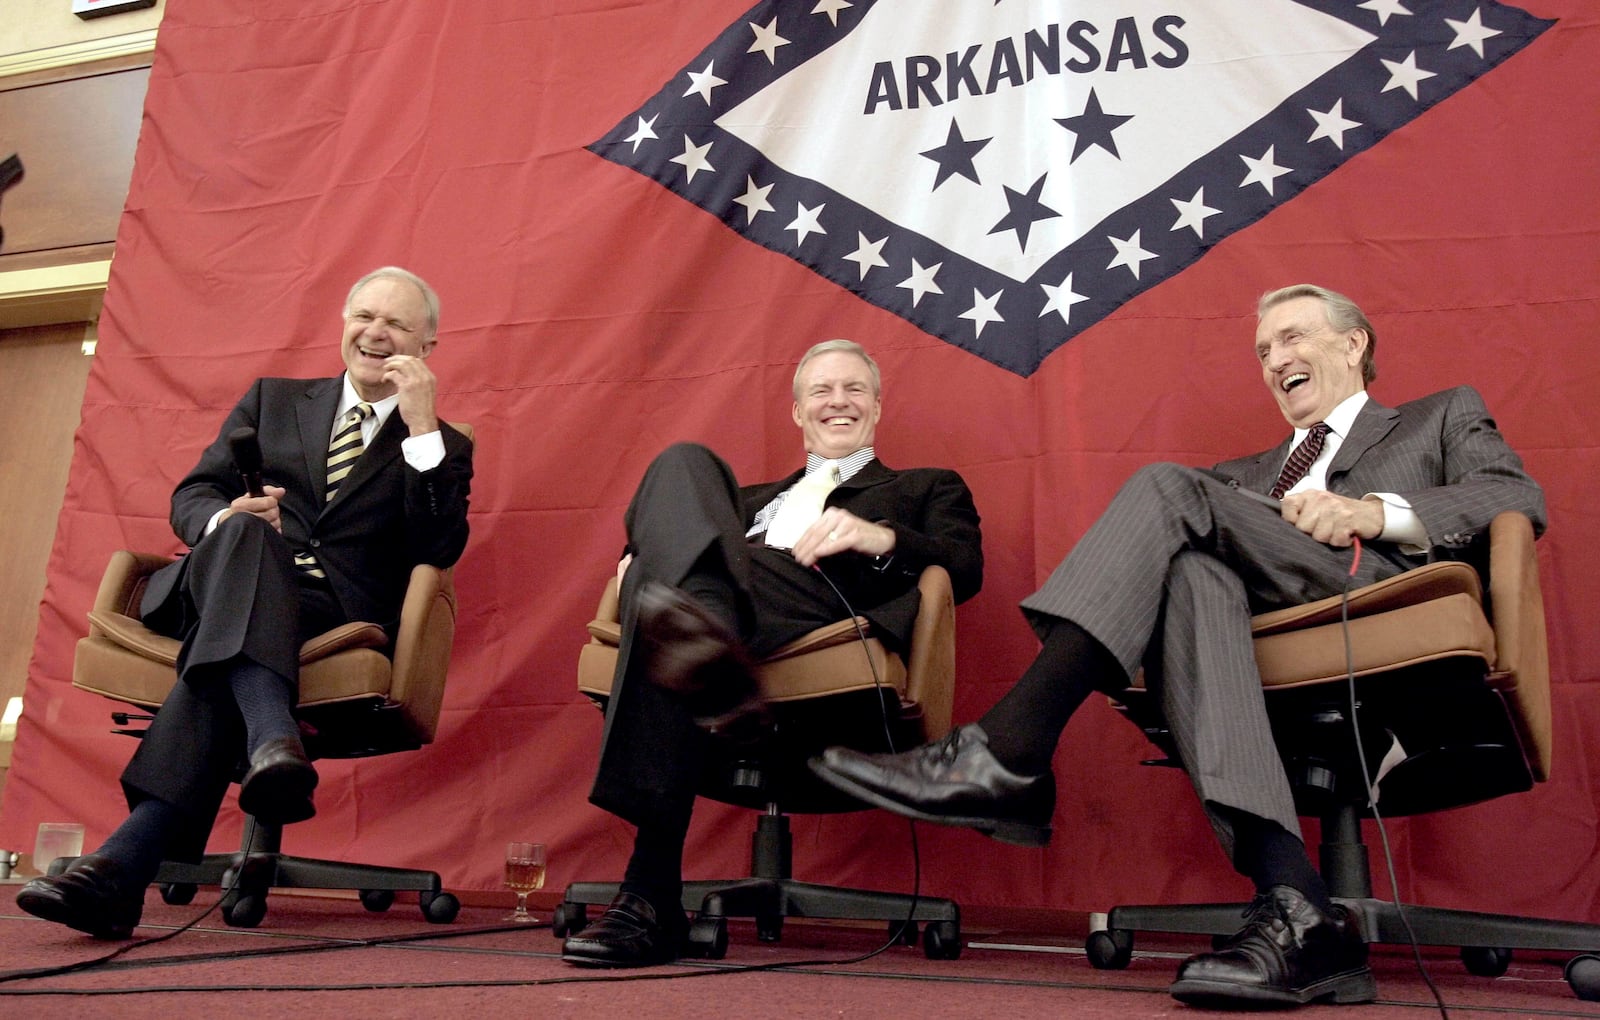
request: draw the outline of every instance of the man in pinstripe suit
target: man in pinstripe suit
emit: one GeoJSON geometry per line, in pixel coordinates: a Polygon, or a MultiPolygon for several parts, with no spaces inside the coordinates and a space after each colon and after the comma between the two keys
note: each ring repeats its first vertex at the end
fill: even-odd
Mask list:
{"type": "Polygon", "coordinates": [[[1349,575],[1355,539],[1365,548],[1351,585],[1368,584],[1470,545],[1502,510],[1522,511],[1543,530],[1543,493],[1502,438],[1476,391],[1462,386],[1388,409],[1368,397],[1376,338],[1369,320],[1349,298],[1319,287],[1301,284],[1268,293],[1259,302],[1256,349],[1264,381],[1296,434],[1271,450],[1201,470],[1164,462],[1137,471],[1040,590],[1021,603],[1044,648],[1016,686],[979,721],[956,729],[943,741],[905,754],[871,756],[835,748],[812,764],[820,776],[871,803],[911,817],[974,828],[1026,846],[1047,842],[1055,797],[1050,761],[1068,717],[1092,691],[1120,691],[1141,666],[1157,692],[1181,759],[1224,847],[1259,892],[1245,926],[1224,949],[1185,960],[1172,991],[1186,1001],[1222,1006],[1369,1000],[1376,994],[1364,944],[1345,908],[1333,904],[1301,841],[1289,785],[1271,736],[1250,637],[1250,615],[1338,594],[1349,575]],[[1310,462],[1301,478],[1286,477],[1291,461],[1310,462]]]}

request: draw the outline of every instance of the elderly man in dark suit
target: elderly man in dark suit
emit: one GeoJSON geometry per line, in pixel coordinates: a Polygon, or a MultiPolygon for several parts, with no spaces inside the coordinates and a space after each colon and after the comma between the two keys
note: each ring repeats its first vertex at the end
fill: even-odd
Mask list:
{"type": "Polygon", "coordinates": [[[1204,470],[1160,463],[1138,471],[1038,592],[1021,603],[1044,648],[1013,689],[980,720],[957,729],[943,742],[900,755],[870,756],[833,748],[812,764],[818,775],[866,800],[910,817],[967,826],[1028,846],[1048,841],[1055,794],[1051,757],[1068,718],[1092,691],[1119,691],[1142,665],[1156,690],[1182,760],[1221,841],[1259,893],[1245,925],[1226,948],[1185,960],[1171,991],[1184,1001],[1223,1006],[1291,1005],[1326,997],[1340,1002],[1369,1001],[1376,991],[1355,919],[1332,901],[1301,840],[1290,789],[1271,736],[1251,644],[1250,615],[1338,594],[1351,570],[1353,543],[1364,544],[1352,585],[1369,584],[1469,545],[1501,510],[1523,511],[1543,530],[1544,500],[1471,388],[1458,387],[1388,409],[1368,397],[1376,338],[1369,320],[1350,299],[1319,287],[1298,284],[1261,298],[1255,349],[1264,381],[1295,434],[1271,450],[1204,470]]]}
{"type": "Polygon", "coordinates": [[[470,441],[435,416],[436,379],[426,362],[437,342],[438,298],[422,279],[399,267],[383,267],[356,281],[345,301],[341,350],[346,369],[342,376],[315,380],[266,378],[252,385],[172,497],[172,527],[192,551],[151,576],[139,610],[147,626],[182,639],[178,678],[121,778],[131,814],[97,851],[79,858],[60,876],[35,879],[18,892],[19,907],[102,938],[126,938],[139,920],[146,889],[163,858],[198,859],[230,780],[247,763],[238,799],[243,810],[267,822],[286,824],[312,817],[317,774],[304,749],[296,721],[299,646],[307,638],[354,619],[396,628],[409,571],[418,563],[451,566],[465,548],[472,455],[470,441]],[[256,431],[261,454],[261,492],[248,492],[228,438],[245,426],[256,431]]]}
{"type": "Polygon", "coordinates": [[[734,729],[756,703],[748,664],[814,628],[861,613],[888,643],[905,645],[917,611],[917,576],[931,563],[948,569],[958,603],[978,592],[982,577],[979,519],[970,492],[956,472],[940,469],[893,470],[877,460],[872,442],[882,408],[879,368],[863,348],[847,340],[830,340],[814,346],[801,360],[794,376],[792,415],[806,449],[806,467],[779,481],[740,489],[727,465],[704,447],[682,443],[666,450],[649,466],[624,519],[629,539],[620,593],[622,641],[592,801],[637,826],[634,848],[617,898],[597,921],[565,940],[562,958],[577,965],[623,967],[665,962],[677,957],[688,928],[680,900],[682,852],[709,733],[734,729]]]}

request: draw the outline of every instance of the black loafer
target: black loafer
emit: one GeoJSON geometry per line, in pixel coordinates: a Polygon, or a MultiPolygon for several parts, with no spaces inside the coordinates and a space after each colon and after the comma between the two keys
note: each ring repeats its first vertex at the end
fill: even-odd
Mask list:
{"type": "Polygon", "coordinates": [[[1367,964],[1368,950],[1355,919],[1344,906],[1336,904],[1324,913],[1292,887],[1279,885],[1257,896],[1245,913],[1246,925],[1217,951],[1192,956],[1181,965],[1170,993],[1182,1002],[1214,1008],[1264,1008],[1293,1006],[1324,999],[1337,1003],[1367,1003],[1376,998],[1376,980],[1367,964]]]}
{"type": "Polygon", "coordinates": [[[669,963],[678,958],[687,937],[687,922],[681,909],[659,920],[654,906],[642,897],[621,891],[599,919],[564,940],[562,958],[566,962],[581,966],[617,968],[640,967],[669,963]]]}
{"type": "Polygon", "coordinates": [[[316,813],[311,794],[318,782],[318,776],[300,741],[292,736],[264,741],[251,756],[250,768],[242,780],[238,799],[241,810],[268,824],[290,824],[311,818],[316,813]]]}
{"type": "Polygon", "coordinates": [[[688,595],[670,586],[654,582],[644,585],[638,596],[638,627],[648,675],[652,682],[680,696],[699,725],[713,734],[752,729],[766,711],[755,686],[753,661],[735,634],[688,595]]]}
{"type": "Polygon", "coordinates": [[[976,829],[999,840],[1025,846],[1042,846],[1049,842],[1055,799],[1054,773],[1028,777],[1011,772],[989,752],[987,733],[975,723],[954,729],[943,739],[902,754],[868,754],[844,748],[830,748],[809,763],[812,771],[824,781],[870,804],[915,819],[976,829]]]}
{"type": "Polygon", "coordinates": [[[34,878],[19,890],[16,900],[18,906],[30,914],[103,939],[125,939],[130,937],[142,914],[144,887],[131,891],[119,864],[111,858],[97,854],[88,854],[78,858],[59,875],[34,878]]]}

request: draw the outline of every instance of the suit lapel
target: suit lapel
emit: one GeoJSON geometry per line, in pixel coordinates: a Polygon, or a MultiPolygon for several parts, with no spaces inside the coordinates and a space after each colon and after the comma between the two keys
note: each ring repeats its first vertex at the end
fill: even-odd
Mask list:
{"type": "Polygon", "coordinates": [[[327,455],[334,417],[342,390],[342,377],[314,380],[305,390],[303,399],[297,405],[296,416],[305,463],[305,473],[311,484],[315,505],[320,507],[325,501],[326,489],[327,455]]]}
{"type": "Polygon", "coordinates": [[[1242,487],[1264,494],[1269,493],[1275,484],[1284,462],[1287,458],[1293,437],[1292,433],[1289,438],[1274,448],[1257,455],[1246,471],[1241,471],[1239,480],[1242,487]]]}
{"type": "Polygon", "coordinates": [[[896,472],[888,468],[879,460],[874,458],[849,479],[841,482],[829,496],[826,505],[834,505],[837,501],[848,497],[850,493],[860,491],[890,481],[896,476],[896,472]]]}
{"type": "Polygon", "coordinates": [[[1380,404],[1369,397],[1352,425],[1349,435],[1342,442],[1327,471],[1327,484],[1329,491],[1336,491],[1335,480],[1350,472],[1363,455],[1389,435],[1398,422],[1399,412],[1380,404]]]}

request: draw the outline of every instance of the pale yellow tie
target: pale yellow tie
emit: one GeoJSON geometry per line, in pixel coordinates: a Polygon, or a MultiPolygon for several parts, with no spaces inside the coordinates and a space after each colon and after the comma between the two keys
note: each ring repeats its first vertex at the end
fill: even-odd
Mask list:
{"type": "Polygon", "coordinates": [[[805,476],[790,489],[767,528],[765,542],[769,547],[791,549],[808,527],[821,516],[827,497],[840,481],[839,466],[834,462],[829,462],[805,476]]]}

